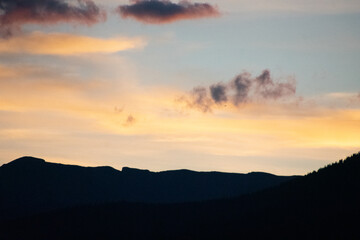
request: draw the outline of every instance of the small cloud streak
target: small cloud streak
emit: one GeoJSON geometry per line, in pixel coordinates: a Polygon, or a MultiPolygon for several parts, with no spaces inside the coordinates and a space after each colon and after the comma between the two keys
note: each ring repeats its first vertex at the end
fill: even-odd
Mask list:
{"type": "Polygon", "coordinates": [[[198,109],[204,112],[211,112],[214,105],[222,105],[228,103],[230,103],[237,107],[248,102],[260,101],[275,101],[294,96],[296,92],[296,82],[292,79],[285,82],[278,82],[273,80],[269,70],[264,70],[259,76],[253,77],[249,72],[244,72],[236,76],[234,79],[227,83],[219,83],[211,85],[209,88],[203,87],[197,87],[192,90],[188,96],[184,96],[179,99],[180,101],[185,103],[188,107],[198,109]]]}
{"type": "Polygon", "coordinates": [[[47,34],[39,32],[35,32],[28,35],[14,37],[9,39],[0,39],[0,53],[25,54],[23,53],[31,54],[54,55],[73,55],[89,53],[110,53],[137,48],[141,48],[146,45],[145,41],[140,38],[111,38],[105,39],[99,38],[95,38],[84,36],[61,33],[53,33],[47,34]]]}
{"type": "Polygon", "coordinates": [[[273,81],[270,75],[270,71],[268,70],[264,70],[262,74],[256,78],[255,77],[256,85],[256,90],[263,98],[268,99],[273,99],[275,100],[286,96],[290,96],[295,94],[296,93],[296,89],[295,82],[277,83],[273,81]]]}
{"type": "Polygon", "coordinates": [[[170,23],[176,21],[188,19],[193,19],[211,17],[216,17],[220,15],[220,14],[217,8],[209,4],[205,3],[192,3],[188,1],[183,0],[178,3],[173,3],[167,0],[133,0],[131,5],[122,5],[117,8],[117,12],[119,13],[122,18],[132,18],[138,21],[148,24],[163,24],[170,23]]]}
{"type": "Polygon", "coordinates": [[[77,4],[70,4],[68,1],[62,0],[0,0],[0,35],[3,37],[9,37],[17,32],[21,32],[21,27],[25,24],[40,24],[45,25],[61,23],[62,22],[79,24],[92,25],[106,19],[106,13],[102,10],[91,0],[77,0],[77,4]]]}
{"type": "Polygon", "coordinates": [[[117,105],[114,109],[115,112],[118,113],[122,113],[124,111],[124,107],[117,107],[117,105]]]}
{"type": "Polygon", "coordinates": [[[129,115],[128,116],[124,124],[122,125],[126,127],[133,125],[136,121],[136,120],[131,114],[129,115]]]}
{"type": "Polygon", "coordinates": [[[331,108],[336,109],[355,109],[360,107],[360,93],[354,92],[331,92],[333,93],[328,93],[321,95],[319,95],[313,98],[313,102],[320,106],[331,106],[331,108]]]}

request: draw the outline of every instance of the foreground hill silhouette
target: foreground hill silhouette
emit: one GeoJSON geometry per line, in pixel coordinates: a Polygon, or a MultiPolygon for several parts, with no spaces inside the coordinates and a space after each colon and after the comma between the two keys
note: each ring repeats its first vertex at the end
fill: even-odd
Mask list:
{"type": "Polygon", "coordinates": [[[4,222],[0,225],[0,239],[156,239],[360,239],[360,233],[358,229],[360,221],[360,152],[342,161],[335,163],[303,177],[293,179],[278,186],[259,192],[230,199],[191,203],[165,204],[127,203],[122,202],[95,206],[82,206],[21,219],[4,222]]]}
{"type": "Polygon", "coordinates": [[[0,167],[0,219],[13,218],[66,207],[77,206],[85,204],[97,204],[121,201],[151,203],[169,203],[199,201],[232,197],[253,192],[276,185],[293,178],[257,172],[258,173],[241,174],[213,172],[197,172],[186,170],[177,170],[154,173],[147,170],[132,169],[125,167],[121,171],[108,167],[84,167],[58,164],[46,162],[42,159],[30,157],[22,157],[0,167]]]}

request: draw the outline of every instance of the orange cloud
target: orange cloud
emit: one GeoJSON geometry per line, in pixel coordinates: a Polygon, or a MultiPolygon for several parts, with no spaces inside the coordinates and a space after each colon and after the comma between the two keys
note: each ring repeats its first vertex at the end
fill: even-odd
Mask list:
{"type": "Polygon", "coordinates": [[[115,52],[144,47],[146,43],[144,39],[140,38],[127,38],[123,37],[102,39],[104,38],[96,38],[84,36],[61,33],[53,33],[47,34],[39,32],[35,32],[25,36],[12,37],[14,38],[0,40],[0,53],[30,54],[57,55],[76,55],[90,53],[113,53],[115,52]]]}

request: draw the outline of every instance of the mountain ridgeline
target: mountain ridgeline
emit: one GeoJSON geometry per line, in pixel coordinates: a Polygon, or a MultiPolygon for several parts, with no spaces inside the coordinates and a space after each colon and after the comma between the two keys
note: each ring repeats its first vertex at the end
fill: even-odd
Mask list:
{"type": "Polygon", "coordinates": [[[360,152],[350,157],[301,177],[295,177],[278,185],[255,192],[226,199],[166,204],[161,203],[117,202],[94,205],[83,205],[0,222],[0,239],[10,240],[27,239],[47,240],[76,239],[134,239],[147,240],[176,239],[180,240],[237,239],[360,239],[360,232],[358,228],[360,221],[360,152]]]}
{"type": "Polygon", "coordinates": [[[121,171],[108,167],[83,167],[71,165],[65,165],[46,162],[42,159],[30,157],[22,157],[0,167],[0,219],[22,216],[50,210],[86,204],[100,204],[120,201],[150,203],[174,203],[200,201],[215,199],[228,198],[257,191],[277,185],[295,177],[276,176],[271,174],[258,172],[243,174],[212,172],[198,172],[186,170],[179,170],[159,172],[153,172],[125,167],[121,171]]]}

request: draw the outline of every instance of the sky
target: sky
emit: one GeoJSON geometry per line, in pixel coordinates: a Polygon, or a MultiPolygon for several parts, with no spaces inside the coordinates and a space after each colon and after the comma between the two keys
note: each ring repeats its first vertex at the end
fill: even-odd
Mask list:
{"type": "Polygon", "coordinates": [[[304,174],[360,151],[360,0],[221,0],[177,1],[153,0],[0,0],[0,165],[22,156],[40,157],[52,162],[90,166],[110,166],[119,169],[125,166],[156,171],[175,169],[188,169],[200,171],[248,172],[263,171],[281,175],[304,174]]]}

